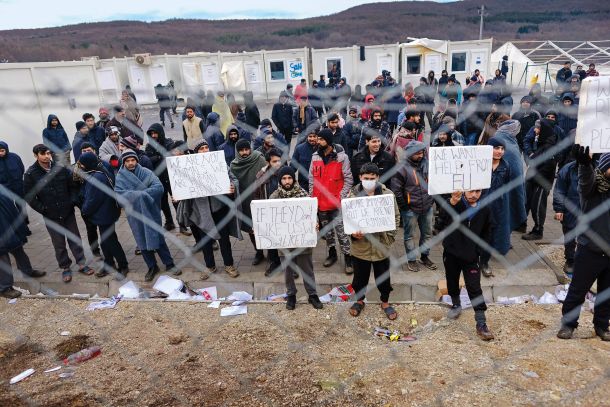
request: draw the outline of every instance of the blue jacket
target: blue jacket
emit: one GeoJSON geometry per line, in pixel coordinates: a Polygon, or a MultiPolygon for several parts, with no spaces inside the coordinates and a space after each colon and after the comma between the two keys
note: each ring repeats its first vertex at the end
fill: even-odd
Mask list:
{"type": "MultiPolygon", "coordinates": [[[[283,151],[287,154],[288,144],[283,134],[273,130],[272,131],[275,142],[275,147],[283,151]]],[[[252,144],[252,149],[255,150],[259,148],[263,145],[266,134],[262,134],[259,130],[259,135],[255,138],[252,144]]]]}
{"type": "MultiPolygon", "coordinates": [[[[492,233],[491,246],[504,256],[510,250],[511,244],[510,238],[511,234],[510,221],[511,210],[509,205],[510,195],[510,191],[506,191],[499,196],[492,198],[489,204],[495,223],[492,233]]],[[[484,196],[481,201],[483,203],[490,199],[489,196],[494,194],[510,182],[511,177],[510,168],[506,161],[503,158],[496,169],[492,173],[491,184],[489,189],[484,192],[484,196]]]]}
{"type": "MultiPolygon", "coordinates": [[[[535,132],[533,126],[527,133],[523,140],[523,151],[527,161],[533,153],[535,153],[537,148],[535,140],[535,132]]],[[[559,143],[562,139],[565,139],[566,135],[558,125],[554,125],[554,135],[559,143]]],[[[567,150],[565,149],[568,153],[571,147],[572,146],[567,146],[567,150]]]]}
{"type": "Polygon", "coordinates": [[[229,139],[227,141],[220,146],[220,151],[221,149],[224,153],[227,166],[230,166],[231,163],[235,158],[236,153],[235,148],[236,142],[233,141],[229,139]]]}
{"type": "Polygon", "coordinates": [[[95,142],[91,134],[87,134],[87,136],[83,136],[78,130],[75,134],[72,145],[72,149],[75,161],[78,161],[81,155],[81,147],[83,143],[87,142],[93,144],[97,153],[100,147],[96,145],[95,146],[95,142]]]}
{"type": "Polygon", "coordinates": [[[576,227],[580,210],[580,199],[578,191],[578,165],[574,160],[564,166],[558,173],[553,194],[553,210],[557,213],[564,213],[563,225],[570,229],[576,227]]]}
{"type": "Polygon", "coordinates": [[[298,180],[299,184],[305,191],[309,191],[309,171],[313,154],[316,150],[316,146],[312,146],[307,141],[296,146],[290,164],[298,174],[298,180]]]}
{"type": "Polygon", "coordinates": [[[24,197],[23,177],[25,170],[22,160],[18,155],[9,151],[9,147],[6,142],[0,141],[0,148],[6,149],[7,153],[3,158],[0,158],[0,184],[15,194],[20,197],[24,197]]]}
{"type": "Polygon", "coordinates": [[[225,142],[225,138],[218,126],[218,122],[220,118],[217,112],[213,112],[208,114],[207,119],[207,124],[208,126],[204,132],[203,137],[207,142],[209,146],[209,151],[219,151],[221,145],[225,142]]]}
{"type": "Polygon", "coordinates": [[[99,148],[105,140],[106,136],[106,129],[100,126],[96,125],[91,129],[89,131],[89,136],[92,140],[92,142],[95,146],[97,151],[99,148]]]}
{"type": "Polygon", "coordinates": [[[42,135],[43,139],[43,143],[53,151],[51,152],[66,152],[70,150],[71,146],[67,135],[64,129],[56,115],[50,114],[47,120],[47,127],[43,130],[42,135]],[[51,121],[57,118],[58,124],[56,128],[51,128],[51,121]]]}
{"type": "MultiPolygon", "coordinates": [[[[22,216],[19,215],[19,211],[15,205],[14,201],[5,195],[0,193],[0,229],[2,232],[2,237],[0,240],[0,255],[4,255],[15,249],[23,246],[27,241],[27,229],[22,216]]],[[[2,273],[7,273],[7,270],[2,270],[2,273]]],[[[1,289],[9,288],[0,286],[1,289]]],[[[11,271],[9,266],[8,274],[11,271]]]]}
{"type": "Polygon", "coordinates": [[[114,196],[114,182],[109,173],[103,171],[95,170],[89,172],[85,179],[85,184],[83,190],[83,204],[81,208],[81,212],[89,221],[95,225],[110,225],[115,223],[119,216],[120,212],[114,196]],[[106,188],[101,188],[100,184],[103,184],[106,188]],[[98,182],[92,182],[93,179],[98,182]]]}

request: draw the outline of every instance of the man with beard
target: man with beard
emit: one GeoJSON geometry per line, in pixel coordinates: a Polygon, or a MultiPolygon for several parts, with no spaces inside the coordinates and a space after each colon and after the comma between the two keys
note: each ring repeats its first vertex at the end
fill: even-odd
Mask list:
{"type": "Polygon", "coordinates": [[[109,111],[106,107],[101,107],[98,112],[98,115],[99,119],[96,123],[97,126],[103,129],[107,128],[107,124],[110,120],[110,116],[109,111]]]}
{"type": "Polygon", "coordinates": [[[535,124],[537,120],[541,119],[540,113],[533,109],[532,108],[532,98],[526,95],[521,99],[520,103],[521,105],[519,110],[513,114],[512,119],[520,121],[521,128],[517,136],[517,141],[522,152],[523,150],[523,145],[525,137],[530,130],[535,124]]]}
{"type": "Polygon", "coordinates": [[[238,215],[240,218],[242,231],[248,233],[250,239],[256,252],[252,265],[259,265],[264,259],[264,255],[263,250],[256,249],[255,237],[252,225],[252,218],[250,205],[254,196],[255,188],[256,176],[259,171],[267,165],[265,158],[257,151],[252,151],[250,144],[247,140],[241,139],[236,144],[236,157],[232,162],[230,166],[231,171],[238,180],[238,188],[241,199],[242,212],[238,215]]]}
{"type": "Polygon", "coordinates": [[[311,130],[307,137],[306,142],[297,145],[294,151],[290,162],[290,166],[293,167],[298,174],[298,182],[301,188],[305,191],[309,191],[309,167],[310,167],[313,154],[317,149],[318,141],[318,134],[319,129],[317,128],[311,130]]]}
{"type": "Polygon", "coordinates": [[[267,153],[276,148],[275,145],[275,141],[274,136],[271,130],[267,128],[263,130],[263,143],[254,151],[258,151],[261,155],[266,156],[267,153]]]}
{"type": "Polygon", "coordinates": [[[119,130],[121,138],[125,138],[130,136],[134,136],[139,139],[140,143],[143,143],[142,137],[137,133],[141,130],[137,124],[131,121],[126,117],[126,113],[124,108],[119,105],[113,107],[114,116],[106,125],[106,132],[111,127],[115,127],[119,130]]]}
{"type": "Polygon", "coordinates": [[[319,125],[319,121],[318,116],[314,108],[309,103],[307,98],[301,98],[298,103],[295,109],[293,109],[293,127],[299,132],[298,143],[303,142],[311,127],[315,127],[319,125]]]}
{"type": "Polygon", "coordinates": [[[120,166],[119,162],[119,158],[121,154],[119,149],[120,133],[120,129],[114,126],[110,126],[107,130],[107,138],[102,144],[99,149],[99,157],[100,159],[109,163],[115,172],[117,172],[120,166]]]}
{"type": "Polygon", "coordinates": [[[400,168],[393,178],[391,185],[401,212],[404,229],[404,244],[408,261],[407,268],[413,272],[418,272],[420,268],[417,262],[417,251],[421,252],[420,263],[434,271],[437,267],[429,258],[430,247],[429,242],[432,235],[433,201],[427,190],[428,173],[427,162],[425,158],[425,144],[415,140],[409,143],[405,151],[406,160],[400,163],[400,168]],[[419,248],[414,247],[415,228],[419,228],[419,248]]]}
{"type": "Polygon", "coordinates": [[[91,140],[97,151],[101,145],[104,141],[106,136],[106,132],[104,126],[95,123],[95,118],[93,114],[89,113],[84,113],[82,118],[86,125],[89,131],[89,136],[91,140]]]}
{"type": "Polygon", "coordinates": [[[361,134],[366,121],[358,116],[358,106],[351,106],[348,110],[348,115],[346,119],[346,122],[342,129],[344,143],[343,147],[351,162],[355,150],[357,153],[361,134]]]}
{"type": "Polygon", "coordinates": [[[309,174],[309,194],[318,199],[318,214],[322,231],[326,236],[326,241],[328,249],[328,255],[323,264],[324,267],[331,267],[338,259],[335,244],[335,232],[337,235],[345,261],[345,273],[349,275],[353,273],[350,251],[350,242],[344,231],[340,207],[341,199],[346,198],[353,183],[350,163],[345,152],[339,150],[332,143],[332,132],[328,129],[322,129],[318,135],[318,150],[313,154],[309,174]]]}
{"type": "Polygon", "coordinates": [[[390,153],[386,151],[380,136],[378,133],[368,132],[365,136],[366,140],[366,144],[354,157],[352,161],[352,169],[353,179],[360,179],[360,169],[367,163],[373,163],[377,165],[381,183],[385,184],[386,187],[390,188],[391,184],[391,179],[394,174],[394,168],[395,162],[394,158],[390,153]]]}
{"type": "MultiPolygon", "coordinates": [[[[272,193],[278,189],[279,183],[279,179],[276,171],[282,166],[282,152],[272,147],[265,155],[265,158],[268,164],[259,171],[256,175],[256,187],[254,195],[254,199],[259,200],[269,199],[272,193]]],[[[276,270],[280,268],[280,259],[277,249],[268,249],[268,265],[265,272],[265,276],[271,276],[276,270]]]]}
{"type": "Polygon", "coordinates": [[[367,124],[363,126],[359,143],[359,149],[362,149],[364,146],[366,141],[366,137],[369,133],[370,135],[376,134],[384,145],[389,145],[389,137],[391,136],[388,123],[382,120],[383,113],[380,107],[375,106],[372,110],[371,118],[367,124]]]}
{"type": "MultiPolygon", "coordinates": [[[[284,269],[287,298],[286,307],[289,310],[294,310],[296,306],[296,297],[297,289],[294,281],[299,271],[303,276],[303,282],[307,293],[309,297],[308,302],[316,309],[320,309],[324,308],[317,295],[315,277],[313,266],[312,252],[312,248],[295,248],[293,249],[281,249],[284,260],[282,265],[284,269]]],[[[277,172],[277,177],[279,181],[279,186],[269,197],[269,199],[288,199],[308,197],[307,192],[301,188],[295,179],[295,171],[291,167],[283,166],[277,172]]]]}
{"type": "Polygon", "coordinates": [[[279,132],[284,135],[289,145],[292,138],[292,134],[294,129],[292,120],[293,116],[293,105],[289,101],[288,95],[285,91],[281,91],[279,98],[279,101],[273,105],[272,113],[271,117],[279,132]]]}
{"type": "Polygon", "coordinates": [[[183,122],[183,134],[184,140],[187,144],[190,150],[194,149],[195,145],[202,139],[204,131],[204,125],[203,120],[195,115],[195,106],[186,106],[185,110],[186,118],[183,122]]]}
{"type": "Polygon", "coordinates": [[[231,163],[235,158],[236,152],[236,144],[240,137],[238,128],[234,125],[230,125],[228,129],[227,139],[218,149],[223,151],[225,156],[225,161],[229,167],[231,163]]]}

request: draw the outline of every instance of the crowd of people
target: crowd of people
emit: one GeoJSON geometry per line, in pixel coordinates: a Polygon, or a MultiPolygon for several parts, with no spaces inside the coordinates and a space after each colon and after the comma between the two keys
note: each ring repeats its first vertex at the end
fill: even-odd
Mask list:
{"type": "MultiPolygon", "coordinates": [[[[240,276],[232,254],[231,237],[241,240],[246,233],[255,250],[253,266],[266,262],[265,276],[284,270],[288,310],[296,307],[295,279],[302,275],[310,302],[316,309],[323,306],[317,295],[311,249],[298,248],[264,251],[256,247],[250,204],[253,199],[318,198],[318,225],[327,253],[322,267],[330,267],[340,261],[356,292],[350,314],[357,316],[364,310],[366,289],[372,268],[384,313],[392,321],[398,315],[390,303],[390,269],[396,266],[389,253],[398,232],[345,234],[340,201],[352,197],[390,195],[394,198],[396,229],[402,226],[406,268],[410,272],[439,268],[430,257],[432,236],[442,234],[443,264],[452,303],[448,318],[460,316],[460,274],[474,308],[477,334],[486,341],[494,337],[486,322],[480,275],[492,278],[491,257],[505,256],[511,248],[511,233],[520,231],[524,240],[543,239],[548,196],[553,191],[553,209],[565,236],[565,274],[572,282],[563,309],[564,316],[558,337],[569,338],[577,325],[578,311],[595,279],[600,293],[610,288],[610,154],[594,155],[574,143],[581,79],[598,74],[594,66],[572,73],[568,62],[557,74],[557,91],[546,95],[536,83],[513,110],[513,91],[506,81],[506,63],[487,81],[477,69],[463,84],[444,69],[438,79],[433,70],[416,85],[401,85],[385,70],[362,90],[358,84],[353,92],[345,79],[331,69],[327,86],[324,74],[309,87],[305,78],[294,90],[290,83],[272,108],[271,117],[262,119],[251,92],[244,93],[242,105],[228,92],[201,92],[188,98],[182,117],[182,139],[170,139],[164,132],[166,116],[173,129],[177,103],[173,84],[155,87],[160,109],[159,121],[144,131],[136,96],[127,88],[112,111],[100,107],[98,122],[91,113],[84,113],[71,143],[59,117],[50,114],[40,142],[33,147],[34,163],[28,169],[6,143],[0,141],[0,167],[2,227],[0,295],[11,298],[20,295],[13,287],[9,253],[24,274],[38,278],[46,273],[33,269],[23,247],[29,233],[25,202],[43,217],[64,282],[71,282],[73,270],[87,275],[125,277],[130,270],[122,244],[115,231],[116,222],[124,211],[137,246],[136,255],[142,255],[147,266],[146,281],[152,281],[160,271],[155,254],[172,275],[181,275],[165,240],[164,230],[175,230],[196,240],[193,252],[202,251],[205,265],[201,279],[218,272],[213,251],[219,249],[227,276],[240,276]],[[445,196],[428,194],[428,156],[430,148],[485,145],[493,146],[492,184],[488,190],[459,191],[445,196]],[[231,186],[229,194],[177,201],[173,197],[165,159],[170,156],[207,153],[223,150],[231,186]],[[80,210],[92,255],[103,258],[103,265],[96,270],[87,263],[74,208],[80,210]],[[533,226],[527,230],[530,212],[533,226]]],[[[595,305],[594,329],[602,339],[609,340],[610,302],[602,294],[595,305]]]]}

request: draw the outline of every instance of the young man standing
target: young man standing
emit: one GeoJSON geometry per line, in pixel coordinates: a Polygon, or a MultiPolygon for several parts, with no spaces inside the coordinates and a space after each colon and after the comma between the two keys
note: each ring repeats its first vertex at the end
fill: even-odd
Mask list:
{"type": "Polygon", "coordinates": [[[380,182],[380,171],[376,164],[370,162],[363,164],[359,175],[360,183],[352,188],[349,194],[349,198],[382,195],[391,195],[394,202],[394,213],[396,229],[392,231],[365,234],[361,232],[351,234],[351,252],[354,270],[352,286],[355,292],[356,301],[352,306],[349,313],[353,316],[358,316],[364,307],[365,295],[372,267],[376,284],[380,293],[381,307],[388,319],[393,320],[397,319],[397,313],[389,304],[389,295],[392,290],[390,279],[390,251],[395,239],[396,231],[400,224],[400,214],[396,200],[391,190],[380,182]]]}
{"type": "Polygon", "coordinates": [[[428,258],[430,250],[429,241],[432,235],[433,205],[433,200],[427,191],[428,171],[425,157],[425,147],[423,143],[413,140],[408,145],[405,152],[406,160],[398,164],[400,168],[392,179],[391,185],[400,209],[404,228],[404,244],[408,262],[407,266],[410,271],[419,272],[419,267],[417,260],[417,249],[414,244],[415,228],[419,228],[420,235],[419,246],[421,264],[432,270],[438,267],[428,258]]]}
{"type": "Polygon", "coordinates": [[[295,147],[292,158],[290,162],[290,166],[293,167],[298,174],[298,182],[301,188],[305,191],[309,191],[309,168],[311,164],[313,153],[317,150],[318,140],[318,134],[319,129],[315,128],[310,130],[307,136],[306,142],[300,144],[295,147]]]}
{"type": "Polygon", "coordinates": [[[46,145],[38,144],[32,149],[36,162],[28,168],[24,176],[24,185],[25,199],[31,207],[42,215],[53,245],[57,262],[62,271],[62,279],[66,284],[72,280],[71,262],[66,247],[66,239],[76,262],[79,266],[78,271],[86,275],[92,275],[95,271],[86,265],[81,239],[76,220],[74,210],[78,189],[69,170],[64,167],[53,162],[50,149],[46,145]]]}
{"type": "Polygon", "coordinates": [[[171,194],[171,186],[167,169],[165,158],[170,155],[174,143],[171,138],[166,138],[165,132],[162,126],[157,123],[153,123],[147,131],[149,142],[145,149],[145,153],[149,158],[153,166],[155,174],[157,175],[164,188],[163,194],[161,200],[161,207],[165,220],[164,228],[169,231],[175,229],[173,218],[168,199],[171,194]]]}
{"type": "Polygon", "coordinates": [[[456,217],[463,218],[459,227],[447,235],[443,241],[443,256],[448,292],[452,300],[452,306],[447,315],[448,319],[457,319],[461,313],[459,278],[463,274],[467,292],[475,313],[476,331],[480,338],[486,341],[494,339],[494,334],[487,328],[485,313],[487,308],[480,283],[481,275],[478,264],[481,248],[471,237],[461,230],[465,228],[488,244],[491,244],[492,217],[490,207],[482,206],[479,200],[481,196],[481,190],[465,191],[454,192],[448,202],[452,208],[451,213],[445,210],[441,211],[443,229],[449,227],[456,217]]]}
{"type": "Polygon", "coordinates": [[[148,269],[145,279],[148,283],[153,280],[155,275],[160,271],[155,258],[155,252],[159,255],[167,270],[175,275],[182,273],[175,269],[174,261],[164,238],[161,228],[161,214],[160,201],[164,192],[164,188],[158,177],[151,171],[139,165],[137,154],[131,150],[127,150],[121,155],[122,166],[116,178],[115,190],[119,198],[119,204],[125,208],[129,225],[135,239],[137,246],[140,250],[148,269]]]}
{"type": "Polygon", "coordinates": [[[346,198],[353,184],[353,180],[350,163],[344,151],[338,151],[332,143],[333,133],[328,129],[322,129],[318,135],[318,150],[313,154],[309,174],[309,194],[318,199],[318,214],[322,233],[325,233],[328,250],[328,256],[323,264],[324,268],[332,266],[338,259],[335,244],[335,231],[338,238],[341,250],[345,259],[345,274],[353,274],[350,252],[350,241],[344,232],[340,206],[341,199],[346,198]]]}
{"type": "MultiPolygon", "coordinates": [[[[279,98],[279,101],[273,105],[272,113],[271,117],[279,132],[284,135],[288,144],[290,144],[294,128],[293,125],[293,105],[289,101],[288,95],[285,91],[281,91],[279,98]]],[[[253,128],[248,130],[253,131],[253,128]]]]}
{"type": "Polygon", "coordinates": [[[203,120],[195,115],[195,106],[186,106],[185,110],[186,118],[183,122],[183,134],[184,140],[187,144],[189,149],[193,150],[195,146],[203,138],[204,130],[204,125],[203,120]]]}
{"type": "MultiPolygon", "coordinates": [[[[284,260],[282,267],[284,268],[287,297],[286,309],[290,310],[294,310],[296,306],[296,297],[297,289],[294,281],[299,271],[303,276],[303,281],[305,289],[309,296],[308,301],[315,309],[322,309],[323,306],[319,299],[317,293],[311,248],[295,248],[293,249],[281,249],[284,260]]],[[[295,179],[295,170],[288,166],[283,166],[278,171],[279,187],[270,195],[269,199],[287,199],[308,197],[307,192],[300,187],[295,179]]]]}
{"type": "Polygon", "coordinates": [[[361,168],[367,163],[374,163],[378,168],[382,183],[389,188],[391,187],[391,179],[394,174],[394,168],[395,162],[394,158],[389,152],[385,151],[385,147],[379,133],[375,132],[368,132],[365,136],[365,146],[353,157],[352,164],[353,179],[359,179],[361,168]]]}
{"type": "Polygon", "coordinates": [[[96,150],[96,152],[104,141],[106,136],[105,128],[95,123],[95,118],[93,114],[89,113],[84,113],[82,118],[86,125],[89,130],[89,135],[96,150]]]}
{"type": "Polygon", "coordinates": [[[382,119],[383,111],[378,107],[373,107],[371,115],[371,118],[367,124],[363,126],[361,135],[359,143],[359,149],[363,148],[366,142],[366,135],[376,135],[381,141],[384,145],[388,145],[390,141],[391,136],[388,123],[382,119]]]}

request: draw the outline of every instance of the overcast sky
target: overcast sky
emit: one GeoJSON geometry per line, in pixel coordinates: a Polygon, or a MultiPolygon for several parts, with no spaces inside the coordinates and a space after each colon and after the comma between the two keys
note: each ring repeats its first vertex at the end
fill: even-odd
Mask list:
{"type": "Polygon", "coordinates": [[[104,0],[94,1],[72,0],[36,0],[32,2],[21,0],[0,0],[0,30],[9,29],[50,27],[89,22],[120,20],[158,21],[173,18],[197,18],[218,19],[241,18],[304,18],[335,13],[360,4],[375,2],[386,2],[390,0],[310,0],[296,3],[288,0],[227,0],[223,1],[213,0],[186,1],[182,0],[104,0]]]}

